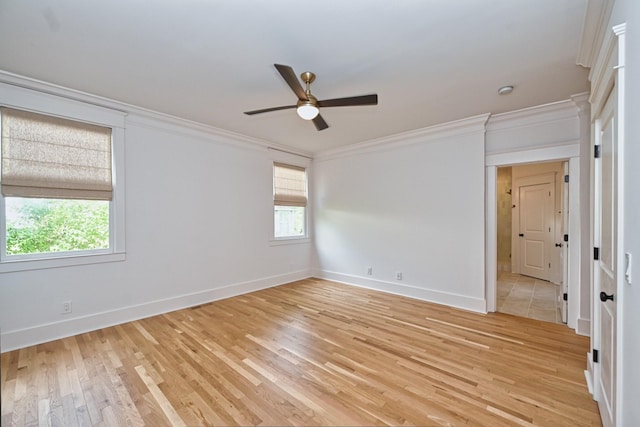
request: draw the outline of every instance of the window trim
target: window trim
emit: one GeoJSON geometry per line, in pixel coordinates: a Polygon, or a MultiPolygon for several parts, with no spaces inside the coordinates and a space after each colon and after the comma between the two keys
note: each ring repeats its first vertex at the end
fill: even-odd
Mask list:
{"type": "Polygon", "coordinates": [[[311,167],[311,159],[309,158],[275,149],[269,148],[269,162],[271,181],[271,217],[269,237],[269,246],[275,246],[293,244],[311,243],[310,217],[311,207],[310,187],[311,167]],[[305,172],[307,189],[307,202],[305,208],[304,222],[305,232],[304,236],[295,236],[275,237],[275,205],[273,199],[274,163],[279,163],[304,168],[305,172]]]}
{"type": "Polygon", "coordinates": [[[6,223],[4,219],[5,205],[4,197],[0,193],[0,208],[3,218],[0,222],[0,273],[82,265],[109,262],[124,261],[126,252],[125,239],[125,174],[124,165],[125,113],[72,99],[0,82],[0,105],[34,112],[112,128],[112,166],[113,196],[110,204],[109,249],[73,251],[6,257],[6,223]]]}

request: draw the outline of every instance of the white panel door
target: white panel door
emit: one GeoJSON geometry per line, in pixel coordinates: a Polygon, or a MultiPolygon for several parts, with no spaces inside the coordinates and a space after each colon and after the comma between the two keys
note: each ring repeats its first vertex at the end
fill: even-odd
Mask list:
{"type": "Polygon", "coordinates": [[[618,213],[617,150],[617,136],[615,106],[615,90],[597,119],[596,128],[596,145],[600,145],[600,157],[595,160],[595,181],[596,192],[594,241],[599,253],[594,268],[596,298],[599,314],[596,318],[598,322],[596,326],[599,330],[599,343],[598,356],[599,368],[596,372],[596,395],[604,427],[615,426],[616,384],[616,324],[617,312],[616,291],[618,276],[617,260],[618,230],[617,217],[618,213]]]}
{"type": "Polygon", "coordinates": [[[519,186],[520,220],[520,230],[519,234],[520,246],[520,273],[544,280],[550,280],[550,269],[549,256],[554,234],[552,232],[554,197],[554,187],[552,182],[532,185],[519,186]]]}

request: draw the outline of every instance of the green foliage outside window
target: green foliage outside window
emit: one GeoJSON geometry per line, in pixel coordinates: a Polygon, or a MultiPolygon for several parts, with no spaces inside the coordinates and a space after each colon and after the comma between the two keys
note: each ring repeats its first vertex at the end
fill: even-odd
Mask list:
{"type": "Polygon", "coordinates": [[[7,197],[5,201],[6,216],[6,254],[11,255],[100,249],[109,248],[109,202],[103,201],[17,198],[7,197]]]}

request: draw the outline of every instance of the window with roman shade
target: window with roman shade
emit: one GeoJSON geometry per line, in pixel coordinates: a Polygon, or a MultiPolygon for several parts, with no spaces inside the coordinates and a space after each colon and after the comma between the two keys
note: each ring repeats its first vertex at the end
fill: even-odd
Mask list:
{"type": "Polygon", "coordinates": [[[274,205],[281,206],[293,206],[306,207],[307,203],[307,181],[305,168],[296,166],[279,163],[274,163],[274,205]]]}
{"type": "Polygon", "coordinates": [[[111,200],[113,191],[112,184],[112,156],[111,149],[112,141],[111,128],[20,110],[1,107],[1,184],[3,196],[99,200],[111,200]]]}

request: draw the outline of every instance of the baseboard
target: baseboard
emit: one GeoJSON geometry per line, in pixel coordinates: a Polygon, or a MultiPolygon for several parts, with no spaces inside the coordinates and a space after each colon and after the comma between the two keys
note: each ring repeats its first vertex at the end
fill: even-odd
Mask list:
{"type": "Polygon", "coordinates": [[[311,277],[311,270],[298,271],[240,283],[231,284],[223,287],[174,297],[89,315],[12,331],[3,331],[0,335],[0,345],[1,353],[75,335],[160,314],[231,297],[311,277]]]}
{"type": "Polygon", "coordinates": [[[576,328],[575,330],[576,334],[584,336],[590,336],[591,330],[591,328],[590,319],[578,318],[577,321],[576,328]]]}
{"type": "Polygon", "coordinates": [[[411,285],[401,284],[373,279],[365,277],[323,270],[314,269],[312,272],[314,277],[330,280],[346,284],[374,290],[398,295],[453,307],[475,312],[486,313],[486,299],[468,297],[463,295],[449,293],[416,287],[411,285]]]}
{"type": "Polygon", "coordinates": [[[587,354],[587,368],[584,372],[585,377],[589,393],[593,396],[594,394],[593,378],[594,372],[594,368],[592,358],[592,353],[590,352],[588,353],[587,354]]]}

